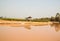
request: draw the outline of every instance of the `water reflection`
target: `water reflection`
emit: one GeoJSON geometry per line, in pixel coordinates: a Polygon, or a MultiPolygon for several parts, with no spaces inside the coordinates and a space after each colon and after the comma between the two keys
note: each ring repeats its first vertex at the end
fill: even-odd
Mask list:
{"type": "Polygon", "coordinates": [[[27,24],[27,26],[25,23],[24,28],[25,28],[30,30],[31,28],[31,24],[27,24]]]}
{"type": "Polygon", "coordinates": [[[45,24],[47,25],[43,24],[45,25],[41,24],[37,24],[25,23],[24,25],[20,24],[6,24],[2,25],[1,23],[0,28],[0,41],[60,41],[60,32],[58,32],[58,33],[54,31],[54,27],[56,31],[59,31],[60,27],[60,24],[56,24],[54,23],[50,25],[51,24],[45,24]],[[53,29],[51,29],[52,26],[53,29]],[[4,26],[4,27],[3,28],[3,26],[4,26]],[[5,28],[5,26],[6,26],[6,27],[5,28]],[[9,26],[9,27],[8,28],[8,26],[9,26]],[[15,27],[16,27],[16,28],[15,29],[15,27]],[[20,27],[21,27],[21,28],[20,29],[20,27]],[[24,27],[24,28],[23,29],[23,27],[24,27]],[[26,29],[25,30],[25,28],[26,28],[26,29]],[[27,29],[29,30],[26,30],[27,29]]]}
{"type": "MultiPolygon", "coordinates": [[[[55,28],[55,30],[57,32],[60,31],[60,23],[52,23],[52,24],[49,24],[50,26],[55,28]]],[[[30,30],[31,29],[31,24],[26,24],[24,25],[24,28],[29,29],[30,30]]],[[[46,25],[33,25],[33,26],[46,26],[46,25]]],[[[48,24],[47,24],[48,25],[48,24]]]]}
{"type": "Polygon", "coordinates": [[[60,29],[60,23],[55,23],[51,24],[51,27],[54,27],[56,32],[58,32],[60,29]]]}
{"type": "MultiPolygon", "coordinates": [[[[23,27],[29,30],[31,29],[31,26],[46,26],[47,25],[48,26],[48,24],[47,24],[35,23],[31,24],[33,23],[23,23],[25,24],[17,23],[11,23],[13,24],[8,23],[6,24],[2,23],[1,25],[0,23],[0,26],[5,26],[16,27],[23,27]]],[[[51,23],[53,24],[49,24],[50,26],[55,28],[55,32],[56,30],[58,32],[60,29],[60,24],[58,23],[51,23]]]]}

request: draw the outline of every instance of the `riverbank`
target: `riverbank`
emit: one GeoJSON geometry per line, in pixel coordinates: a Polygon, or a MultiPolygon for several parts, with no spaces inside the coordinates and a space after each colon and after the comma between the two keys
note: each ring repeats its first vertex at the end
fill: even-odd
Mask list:
{"type": "Polygon", "coordinates": [[[4,20],[0,20],[0,25],[10,26],[8,25],[13,26],[31,26],[29,25],[36,26],[40,26],[45,25],[52,24],[52,22],[37,22],[25,21],[10,21],[4,20]]]}

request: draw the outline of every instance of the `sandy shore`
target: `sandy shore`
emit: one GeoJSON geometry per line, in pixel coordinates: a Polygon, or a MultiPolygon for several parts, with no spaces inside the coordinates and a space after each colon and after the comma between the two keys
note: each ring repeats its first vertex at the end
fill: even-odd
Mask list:
{"type": "Polygon", "coordinates": [[[40,26],[45,25],[52,24],[52,22],[33,22],[21,21],[10,21],[4,20],[0,20],[0,25],[11,26],[32,26],[30,25],[35,26],[40,26]]]}

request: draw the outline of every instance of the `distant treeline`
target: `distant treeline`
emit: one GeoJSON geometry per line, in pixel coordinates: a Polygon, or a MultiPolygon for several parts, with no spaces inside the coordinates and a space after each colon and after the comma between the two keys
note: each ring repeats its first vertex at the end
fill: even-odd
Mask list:
{"type": "Polygon", "coordinates": [[[14,21],[27,21],[38,22],[44,22],[55,21],[60,22],[60,14],[58,13],[57,12],[56,16],[52,16],[51,18],[45,17],[47,18],[33,18],[30,16],[23,19],[21,18],[17,19],[19,18],[8,18],[0,17],[1,20],[5,20],[14,21]]]}
{"type": "Polygon", "coordinates": [[[56,16],[52,16],[50,20],[51,21],[60,22],[60,14],[58,13],[57,12],[56,16]]]}
{"type": "Polygon", "coordinates": [[[32,20],[32,21],[39,22],[46,22],[50,21],[50,18],[46,18],[48,17],[44,18],[37,18],[32,20]]]}
{"type": "Polygon", "coordinates": [[[14,21],[27,21],[38,22],[45,22],[50,21],[50,18],[35,18],[30,20],[26,19],[22,19],[10,18],[0,18],[2,20],[14,21]]]}
{"type": "Polygon", "coordinates": [[[1,20],[5,20],[12,21],[26,21],[26,19],[22,19],[14,18],[6,18],[0,17],[1,20]]]}

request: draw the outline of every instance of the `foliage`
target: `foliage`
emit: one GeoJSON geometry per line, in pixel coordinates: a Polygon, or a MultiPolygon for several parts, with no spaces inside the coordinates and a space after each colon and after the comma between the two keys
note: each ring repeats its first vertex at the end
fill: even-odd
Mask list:
{"type": "Polygon", "coordinates": [[[51,17],[51,19],[49,20],[53,21],[60,22],[60,14],[58,13],[57,12],[55,17],[51,17]]]}
{"type": "Polygon", "coordinates": [[[13,21],[26,21],[26,19],[22,19],[12,18],[0,18],[0,19],[4,20],[13,21]]]}
{"type": "Polygon", "coordinates": [[[27,17],[24,19],[12,18],[6,18],[0,17],[0,19],[4,20],[15,21],[27,21],[38,22],[44,22],[55,21],[60,22],[60,14],[58,13],[57,12],[56,16],[52,16],[51,18],[46,17],[44,18],[34,18],[33,20],[31,16],[27,17]]]}
{"type": "Polygon", "coordinates": [[[39,22],[46,22],[50,21],[50,18],[35,18],[37,19],[33,19],[32,21],[39,22]]]}
{"type": "Polygon", "coordinates": [[[50,22],[51,21],[55,21],[55,17],[51,16],[50,22]]]}

